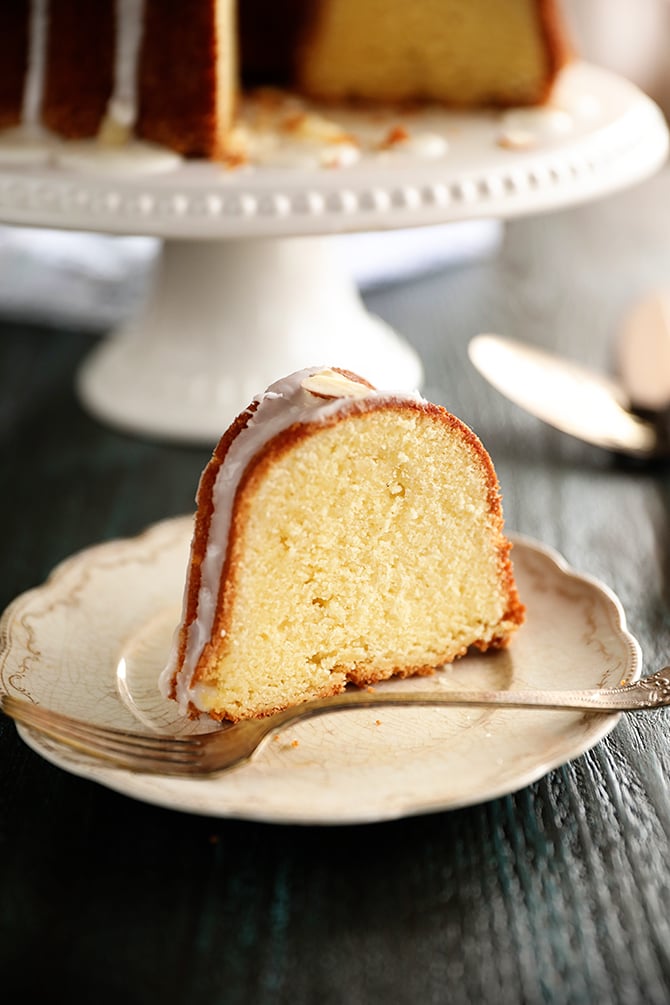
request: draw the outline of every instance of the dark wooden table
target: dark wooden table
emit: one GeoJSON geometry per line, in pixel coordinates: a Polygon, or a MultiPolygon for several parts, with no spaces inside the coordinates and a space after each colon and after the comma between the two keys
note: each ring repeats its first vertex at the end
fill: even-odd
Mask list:
{"type": "MultiPolygon", "coordinates": [[[[358,1005],[362,1003],[665,1003],[670,1001],[670,717],[661,711],[626,721],[590,752],[514,795],[462,810],[366,826],[292,827],[200,817],[142,804],[46,764],[20,741],[11,722],[0,720],[0,992],[7,1003],[26,996],[76,1002],[153,1002],[358,1005]]],[[[520,412],[488,387],[467,362],[466,343],[479,330],[501,331],[608,368],[616,329],[628,306],[651,289],[670,286],[670,172],[637,188],[586,207],[509,224],[502,253],[492,261],[430,275],[370,294],[368,305],[409,337],[427,363],[427,393],[472,424],[491,452],[502,483],[508,526],[557,547],[575,567],[605,580],[619,595],[649,671],[670,660],[670,467],[630,464],[561,435],[520,412]]],[[[191,511],[194,489],[208,451],[148,442],[118,434],[83,414],[73,392],[73,376],[94,336],[5,323],[0,326],[2,605],[43,580],[57,561],[94,542],[133,534],[159,518],[191,511]]]]}

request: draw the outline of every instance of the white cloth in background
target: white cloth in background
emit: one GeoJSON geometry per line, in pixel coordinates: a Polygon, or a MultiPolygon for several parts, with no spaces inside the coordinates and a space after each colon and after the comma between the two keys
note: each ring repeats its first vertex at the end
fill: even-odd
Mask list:
{"type": "Polygon", "coordinates": [[[457,222],[403,230],[370,232],[342,236],[337,238],[344,246],[345,258],[358,285],[363,290],[380,285],[411,279],[421,274],[484,259],[496,254],[502,242],[503,223],[491,220],[457,222]]]}
{"type": "Polygon", "coordinates": [[[37,322],[55,326],[106,329],[133,315],[144,302],[159,243],[151,238],[118,238],[86,233],[15,227],[0,227],[0,318],[37,322]]]}
{"type": "MultiPolygon", "coordinates": [[[[0,318],[95,330],[105,330],[123,324],[141,309],[149,292],[152,273],[160,247],[160,240],[146,237],[117,237],[97,234],[30,228],[0,226],[0,318]]],[[[423,273],[482,259],[497,253],[502,237],[503,225],[494,220],[459,222],[406,230],[333,236],[342,246],[353,277],[362,290],[412,278],[423,273]]]]}

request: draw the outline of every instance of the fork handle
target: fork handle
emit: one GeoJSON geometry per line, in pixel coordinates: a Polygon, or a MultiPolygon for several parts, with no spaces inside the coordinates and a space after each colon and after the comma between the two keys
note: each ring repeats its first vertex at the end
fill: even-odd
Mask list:
{"type": "Polygon", "coordinates": [[[640,711],[663,707],[670,704],[670,667],[666,667],[651,675],[629,684],[618,687],[588,690],[562,690],[550,691],[448,690],[417,692],[377,692],[373,689],[340,693],[328,698],[315,700],[275,713],[271,718],[274,725],[279,726],[294,720],[307,718],[343,708],[417,705],[422,706],[502,707],[547,710],[579,710],[604,713],[640,711]]]}

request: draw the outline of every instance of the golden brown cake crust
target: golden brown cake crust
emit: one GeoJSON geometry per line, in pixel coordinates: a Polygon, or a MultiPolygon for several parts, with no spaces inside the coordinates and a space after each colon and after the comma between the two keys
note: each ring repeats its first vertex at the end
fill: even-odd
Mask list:
{"type": "Polygon", "coordinates": [[[5,128],[19,124],[21,119],[24,85],[27,66],[28,32],[28,0],[2,0],[0,7],[0,127],[5,128]]]}
{"type": "Polygon", "coordinates": [[[282,0],[282,4],[274,0],[242,0],[238,4],[238,19],[240,43],[240,65],[243,88],[269,85],[275,87],[291,86],[295,81],[295,67],[319,7],[317,0],[282,0]]]}
{"type": "Polygon", "coordinates": [[[80,139],[95,136],[99,128],[112,91],[115,29],[113,0],[49,0],[49,29],[45,86],[42,114],[44,124],[58,134],[68,139],[80,139]]]}
{"type": "Polygon", "coordinates": [[[220,125],[217,121],[216,101],[217,77],[216,64],[217,58],[213,3],[191,3],[187,10],[182,0],[145,0],[145,21],[138,82],[139,106],[137,133],[142,138],[168,147],[187,157],[220,158],[222,154],[219,142],[220,125]]]}
{"type": "MultiPolygon", "coordinates": [[[[497,537],[498,573],[508,603],[502,621],[507,622],[507,631],[487,641],[474,641],[472,645],[481,650],[507,647],[514,627],[524,623],[525,608],[519,597],[510,560],[511,543],[504,535],[500,489],[491,459],[478,438],[468,426],[441,406],[420,400],[394,399],[390,396],[352,399],[343,411],[314,423],[296,423],[269,440],[247,466],[237,490],[233,507],[227,552],[221,577],[211,638],[218,638],[228,632],[235,595],[240,555],[240,536],[256,485],[275,461],[299,441],[353,416],[375,411],[394,409],[399,413],[417,411],[432,417],[458,433],[476,456],[485,475],[489,510],[493,531],[497,537]]],[[[197,512],[192,547],[192,558],[187,585],[185,611],[180,633],[177,669],[183,664],[188,628],[196,618],[202,565],[214,508],[213,489],[219,471],[234,440],[246,426],[257,406],[254,402],[246,412],[240,415],[220,440],[201,479],[197,495],[197,512]]],[[[445,652],[442,657],[429,665],[395,667],[392,676],[401,677],[431,674],[439,667],[465,654],[465,647],[457,652],[445,652]]],[[[388,671],[377,674],[366,663],[346,669],[347,680],[359,685],[373,684],[392,675],[388,671]]],[[[216,652],[208,642],[195,670],[194,682],[204,678],[211,663],[216,662],[216,652]]],[[[339,684],[323,690],[318,697],[324,697],[342,690],[343,685],[339,684]]],[[[371,387],[368,382],[348,371],[339,371],[352,379],[371,387]]],[[[258,714],[269,715],[279,709],[267,709],[258,714]]],[[[224,717],[210,712],[213,718],[224,717]]],[[[172,692],[174,697],[175,684],[173,679],[172,692]]],[[[192,714],[200,714],[193,707],[192,714]]]]}
{"type": "MultiPolygon", "coordinates": [[[[237,417],[219,441],[200,479],[196,496],[196,511],[190,562],[185,591],[185,601],[184,612],[178,640],[177,667],[181,667],[184,660],[188,628],[196,618],[198,603],[198,594],[201,582],[201,565],[205,550],[214,508],[213,501],[213,491],[217,476],[233,441],[246,426],[257,407],[257,402],[252,402],[246,410],[237,417]]],[[[171,696],[175,696],[175,682],[173,678],[171,696]]]]}
{"type": "Polygon", "coordinates": [[[574,57],[574,53],[568,41],[567,31],[556,0],[536,0],[539,18],[545,43],[548,63],[543,92],[538,94],[536,103],[543,103],[547,101],[556,77],[560,70],[574,57]]]}

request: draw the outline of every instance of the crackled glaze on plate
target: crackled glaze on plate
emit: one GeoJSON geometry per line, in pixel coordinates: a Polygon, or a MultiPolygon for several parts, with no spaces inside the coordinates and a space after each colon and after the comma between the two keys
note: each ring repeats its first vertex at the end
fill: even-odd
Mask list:
{"type": "MultiPolygon", "coordinates": [[[[619,716],[523,710],[391,708],[349,710],[292,726],[267,743],[252,762],[215,778],[190,780],[142,775],[107,767],[20,727],[20,735],[35,751],[58,766],[133,797],[170,808],[209,815],[301,824],[362,823],[463,806],[515,791],[590,748],[614,727],[619,716]]],[[[191,517],[160,522],[139,537],[115,541],[86,550],[60,565],[44,585],[21,596],[6,610],[1,623],[0,684],[5,691],[76,716],[130,729],[178,732],[209,729],[212,723],[184,723],[174,703],[161,699],[156,686],[178,616],[192,526],[191,517]]],[[[519,590],[529,615],[509,650],[489,655],[472,654],[431,677],[385,683],[383,689],[516,688],[582,688],[616,684],[640,676],[640,648],[626,629],[624,613],[617,598],[600,582],[572,571],[556,553],[527,538],[515,537],[513,556],[519,590]]]]}

